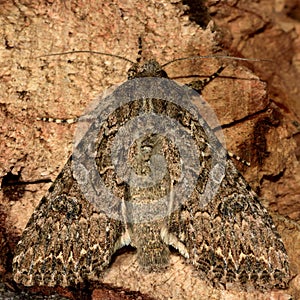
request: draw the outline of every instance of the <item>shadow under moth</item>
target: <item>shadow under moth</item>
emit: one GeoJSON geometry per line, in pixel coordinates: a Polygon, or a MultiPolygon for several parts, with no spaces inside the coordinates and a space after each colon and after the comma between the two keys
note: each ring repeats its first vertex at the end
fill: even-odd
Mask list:
{"type": "MultiPolygon", "coordinates": [[[[26,286],[73,286],[101,280],[111,261],[113,254],[122,247],[130,245],[136,249],[139,266],[146,272],[159,272],[169,265],[170,248],[177,250],[188,264],[193,265],[198,276],[218,287],[237,285],[245,289],[253,288],[261,290],[286,287],[290,276],[288,258],[282,241],[267,211],[228,157],[228,153],[216,137],[211,128],[191,103],[191,89],[169,80],[166,73],[156,61],[151,60],[143,64],[135,63],[128,72],[129,79],[99,103],[86,119],[92,120],[88,129],[75,148],[74,152],[47,193],[36,208],[28,223],[16,248],[13,264],[14,280],[26,286]]],[[[210,80],[198,82],[202,88],[210,80]]]]}

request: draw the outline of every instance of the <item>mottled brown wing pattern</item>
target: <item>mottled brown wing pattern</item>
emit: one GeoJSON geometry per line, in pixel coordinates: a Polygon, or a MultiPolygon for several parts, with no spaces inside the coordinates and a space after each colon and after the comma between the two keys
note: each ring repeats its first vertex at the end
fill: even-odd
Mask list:
{"type": "Polygon", "coordinates": [[[77,183],[72,174],[72,160],[71,157],[48,192],[43,198],[30,219],[23,233],[22,238],[17,246],[13,265],[15,273],[14,277],[16,281],[29,286],[36,285],[59,286],[71,286],[91,280],[99,280],[110,262],[115,249],[115,245],[122,232],[122,226],[121,222],[111,220],[102,212],[97,211],[83,196],[77,183]]]}
{"type": "Polygon", "coordinates": [[[269,214],[259,201],[255,194],[239,172],[235,168],[232,161],[228,160],[226,166],[226,173],[218,192],[209,204],[203,208],[199,210],[199,201],[201,189],[195,190],[193,195],[183,207],[171,217],[170,229],[171,233],[176,235],[185,245],[188,251],[189,257],[188,261],[194,265],[202,278],[216,286],[231,288],[257,289],[261,290],[273,288],[285,288],[290,278],[288,258],[282,241],[269,214]]]}

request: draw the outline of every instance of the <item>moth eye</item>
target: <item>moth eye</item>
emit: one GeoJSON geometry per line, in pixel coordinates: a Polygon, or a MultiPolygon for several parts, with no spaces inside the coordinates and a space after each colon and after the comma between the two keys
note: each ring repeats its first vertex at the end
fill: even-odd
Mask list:
{"type": "Polygon", "coordinates": [[[58,213],[65,214],[68,219],[72,218],[72,219],[80,215],[81,210],[81,206],[80,203],[78,203],[77,199],[72,197],[68,197],[68,196],[63,194],[58,196],[51,201],[49,205],[51,210],[58,213]]]}

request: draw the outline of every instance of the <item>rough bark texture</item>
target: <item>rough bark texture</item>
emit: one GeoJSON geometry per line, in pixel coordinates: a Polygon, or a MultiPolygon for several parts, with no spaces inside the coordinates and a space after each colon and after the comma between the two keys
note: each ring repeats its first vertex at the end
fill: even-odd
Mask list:
{"type": "MultiPolygon", "coordinates": [[[[243,57],[267,58],[273,61],[250,62],[222,61],[215,59],[179,62],[168,67],[167,71],[170,77],[180,77],[185,83],[190,80],[189,75],[211,75],[224,62],[227,66],[221,77],[212,82],[203,92],[203,96],[214,109],[224,130],[227,149],[251,162],[251,167],[247,168],[237,163],[238,167],[261,198],[272,215],[286,246],[290,259],[291,271],[295,276],[288,291],[272,292],[267,294],[221,291],[212,289],[194,275],[191,267],[185,265],[179,257],[173,257],[170,268],[165,274],[140,274],[133,253],[118,256],[104,280],[112,289],[117,286],[125,290],[138,291],[155,299],[173,298],[181,299],[277,299],[300,298],[300,166],[300,103],[299,99],[300,45],[300,6],[297,0],[275,1],[264,0],[206,1],[207,11],[200,0],[195,8],[192,1],[185,1],[186,7],[179,1],[90,1],[86,0],[66,1],[0,1],[0,61],[1,65],[0,74],[0,176],[2,180],[0,199],[0,271],[10,284],[10,264],[15,244],[39,200],[49,187],[48,179],[54,180],[65,163],[72,150],[72,142],[75,125],[63,125],[44,123],[34,120],[39,116],[67,118],[80,115],[96,96],[114,84],[124,81],[129,64],[118,59],[104,56],[74,55],[36,58],[40,55],[71,50],[92,50],[121,55],[134,61],[138,53],[137,37],[142,36],[144,44],[144,56],[157,59],[161,63],[180,57],[218,53],[243,57]]],[[[116,294],[106,299],[130,299],[127,293],[116,290],[116,294]]],[[[93,292],[94,299],[100,299],[108,291],[99,289],[93,292]]],[[[147,299],[139,293],[140,299],[147,299]]]]}

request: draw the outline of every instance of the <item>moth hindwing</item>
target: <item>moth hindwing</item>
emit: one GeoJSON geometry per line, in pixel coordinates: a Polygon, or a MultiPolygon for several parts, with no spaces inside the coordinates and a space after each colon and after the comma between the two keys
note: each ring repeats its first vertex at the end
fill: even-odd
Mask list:
{"type": "Polygon", "coordinates": [[[112,255],[126,244],[135,247],[140,268],[146,272],[158,272],[169,265],[170,246],[178,251],[186,262],[193,265],[200,277],[217,286],[238,285],[244,288],[266,289],[285,286],[289,279],[289,265],[285,248],[270,216],[242,176],[236,169],[210,127],[191,103],[192,91],[169,80],[166,73],[155,60],[150,60],[143,65],[135,64],[129,71],[129,80],[100,102],[90,115],[91,125],[57,178],[32,215],[17,246],[13,263],[14,280],[25,285],[72,286],[82,283],[101,280],[111,261],[112,255]]]}

